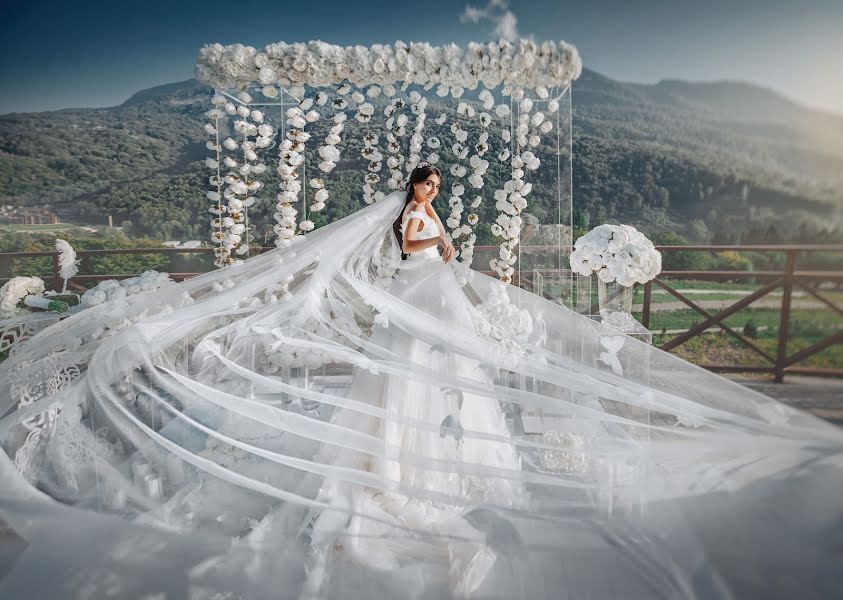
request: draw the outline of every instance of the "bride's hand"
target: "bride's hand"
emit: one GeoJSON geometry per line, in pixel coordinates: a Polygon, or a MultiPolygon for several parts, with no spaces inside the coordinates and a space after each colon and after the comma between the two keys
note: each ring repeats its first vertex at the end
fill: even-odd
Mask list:
{"type": "Polygon", "coordinates": [[[445,263],[450,262],[454,258],[455,254],[455,249],[453,245],[443,237],[440,237],[440,242],[443,247],[442,258],[445,263]]]}

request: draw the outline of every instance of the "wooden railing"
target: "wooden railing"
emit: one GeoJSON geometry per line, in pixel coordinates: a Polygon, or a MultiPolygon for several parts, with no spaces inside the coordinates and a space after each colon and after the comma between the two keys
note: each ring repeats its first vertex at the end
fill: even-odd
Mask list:
{"type": "MultiPolygon", "coordinates": [[[[843,282],[843,270],[798,270],[797,255],[814,252],[840,254],[843,260],[843,245],[760,245],[756,246],[661,246],[657,247],[665,256],[673,252],[726,252],[784,253],[785,257],[783,269],[777,270],[751,271],[717,271],[667,270],[643,286],[642,324],[649,329],[651,323],[653,286],[663,290],[700,315],[703,320],[662,344],[660,348],[669,352],[712,327],[718,327],[765,360],[763,365],[702,364],[706,368],[719,371],[772,373],[778,382],[783,381],[785,373],[817,374],[843,377],[843,367],[827,369],[798,366],[800,362],[836,344],[843,343],[843,327],[838,331],[794,353],[787,352],[790,330],[792,294],[795,287],[801,289],[839,316],[843,317],[843,309],[817,289],[818,282],[831,282],[839,287],[843,282]],[[779,314],[778,340],[775,354],[765,351],[749,338],[724,322],[729,317],[780,288],[782,292],[779,314]],[[669,283],[675,280],[724,281],[743,281],[764,283],[759,289],[714,313],[707,310],[669,283]]],[[[87,250],[77,251],[77,257],[83,260],[114,255],[158,254],[163,255],[194,254],[213,254],[213,248],[133,248],[129,249],[87,250]]],[[[0,269],[14,259],[52,257],[52,289],[61,289],[62,282],[59,275],[58,252],[30,252],[26,253],[0,253],[0,269]]],[[[134,277],[138,273],[108,274],[90,274],[78,273],[73,280],[88,282],[134,277]]],[[[545,275],[565,276],[571,274],[569,269],[537,269],[530,272],[545,275]]],[[[171,279],[180,280],[200,274],[196,272],[171,272],[171,279]]],[[[486,251],[497,252],[498,246],[476,246],[475,255],[486,251]]],[[[252,254],[258,254],[274,248],[253,248],[252,254]]],[[[84,287],[71,280],[71,288],[83,291],[84,287]]],[[[528,247],[524,249],[541,251],[543,247],[528,247]]],[[[528,283],[516,277],[515,285],[528,283]]],[[[2,277],[0,285],[10,278],[2,277]]],[[[491,271],[480,271],[492,275],[491,271]]]]}
{"type": "Polygon", "coordinates": [[[670,351],[713,326],[719,327],[765,360],[766,364],[753,366],[714,364],[702,364],[706,368],[719,371],[745,372],[749,371],[773,373],[776,382],[782,382],[786,372],[795,373],[843,376],[843,368],[822,369],[797,366],[801,362],[832,346],[843,342],[843,328],[811,345],[791,354],[787,351],[790,334],[791,306],[793,287],[798,287],[833,311],[837,316],[843,316],[843,309],[822,294],[815,285],[821,282],[832,282],[838,285],[843,281],[843,270],[797,270],[797,255],[801,253],[819,252],[839,254],[843,260],[843,245],[769,245],[765,246],[670,246],[658,248],[663,252],[718,252],[733,251],[738,252],[785,253],[784,267],[780,270],[762,271],[663,271],[658,277],[644,285],[642,324],[649,329],[651,316],[653,285],[663,289],[703,317],[702,321],[661,346],[663,350],[670,351]],[[779,318],[778,341],[775,356],[763,350],[744,335],[724,323],[727,318],[778,289],[782,290],[779,318]],[[714,314],[706,310],[669,284],[670,279],[685,279],[719,281],[749,280],[765,283],[760,288],[714,314]]]}

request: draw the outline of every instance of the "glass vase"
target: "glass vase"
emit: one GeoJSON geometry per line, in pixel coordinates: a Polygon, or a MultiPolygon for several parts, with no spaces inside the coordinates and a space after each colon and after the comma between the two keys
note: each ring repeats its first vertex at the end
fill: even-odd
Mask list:
{"type": "Polygon", "coordinates": [[[605,283],[598,278],[598,305],[602,321],[611,326],[625,332],[635,325],[632,315],[632,287],[621,285],[616,282],[605,283]]]}

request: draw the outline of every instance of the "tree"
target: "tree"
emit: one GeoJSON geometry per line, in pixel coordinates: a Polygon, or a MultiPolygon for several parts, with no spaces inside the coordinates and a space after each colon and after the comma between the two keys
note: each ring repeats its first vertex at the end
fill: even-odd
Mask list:
{"type": "Polygon", "coordinates": [[[764,242],[772,244],[781,243],[781,236],[775,224],[771,224],[767,229],[764,235],[764,242]]]}
{"type": "MultiPolygon", "coordinates": [[[[667,251],[663,253],[662,266],[663,270],[686,271],[700,271],[708,269],[711,262],[710,254],[697,251],[667,251]]],[[[688,245],[687,239],[673,232],[667,231],[656,234],[652,237],[654,244],[666,246],[679,246],[688,245]]]]}
{"type": "Polygon", "coordinates": [[[690,239],[695,242],[701,244],[706,244],[710,241],[711,233],[705,222],[700,219],[694,219],[688,224],[687,229],[690,239]]]}

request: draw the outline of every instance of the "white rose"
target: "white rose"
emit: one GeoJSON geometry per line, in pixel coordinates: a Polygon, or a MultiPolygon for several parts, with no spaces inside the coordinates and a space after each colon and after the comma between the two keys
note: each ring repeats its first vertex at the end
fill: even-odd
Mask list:
{"type": "Polygon", "coordinates": [[[272,68],[268,67],[264,67],[259,70],[258,78],[259,82],[264,85],[268,85],[274,83],[277,79],[277,74],[272,68]]]}
{"type": "Polygon", "coordinates": [[[599,279],[605,283],[610,283],[616,279],[611,273],[608,268],[602,268],[597,271],[597,275],[599,279]]]}

